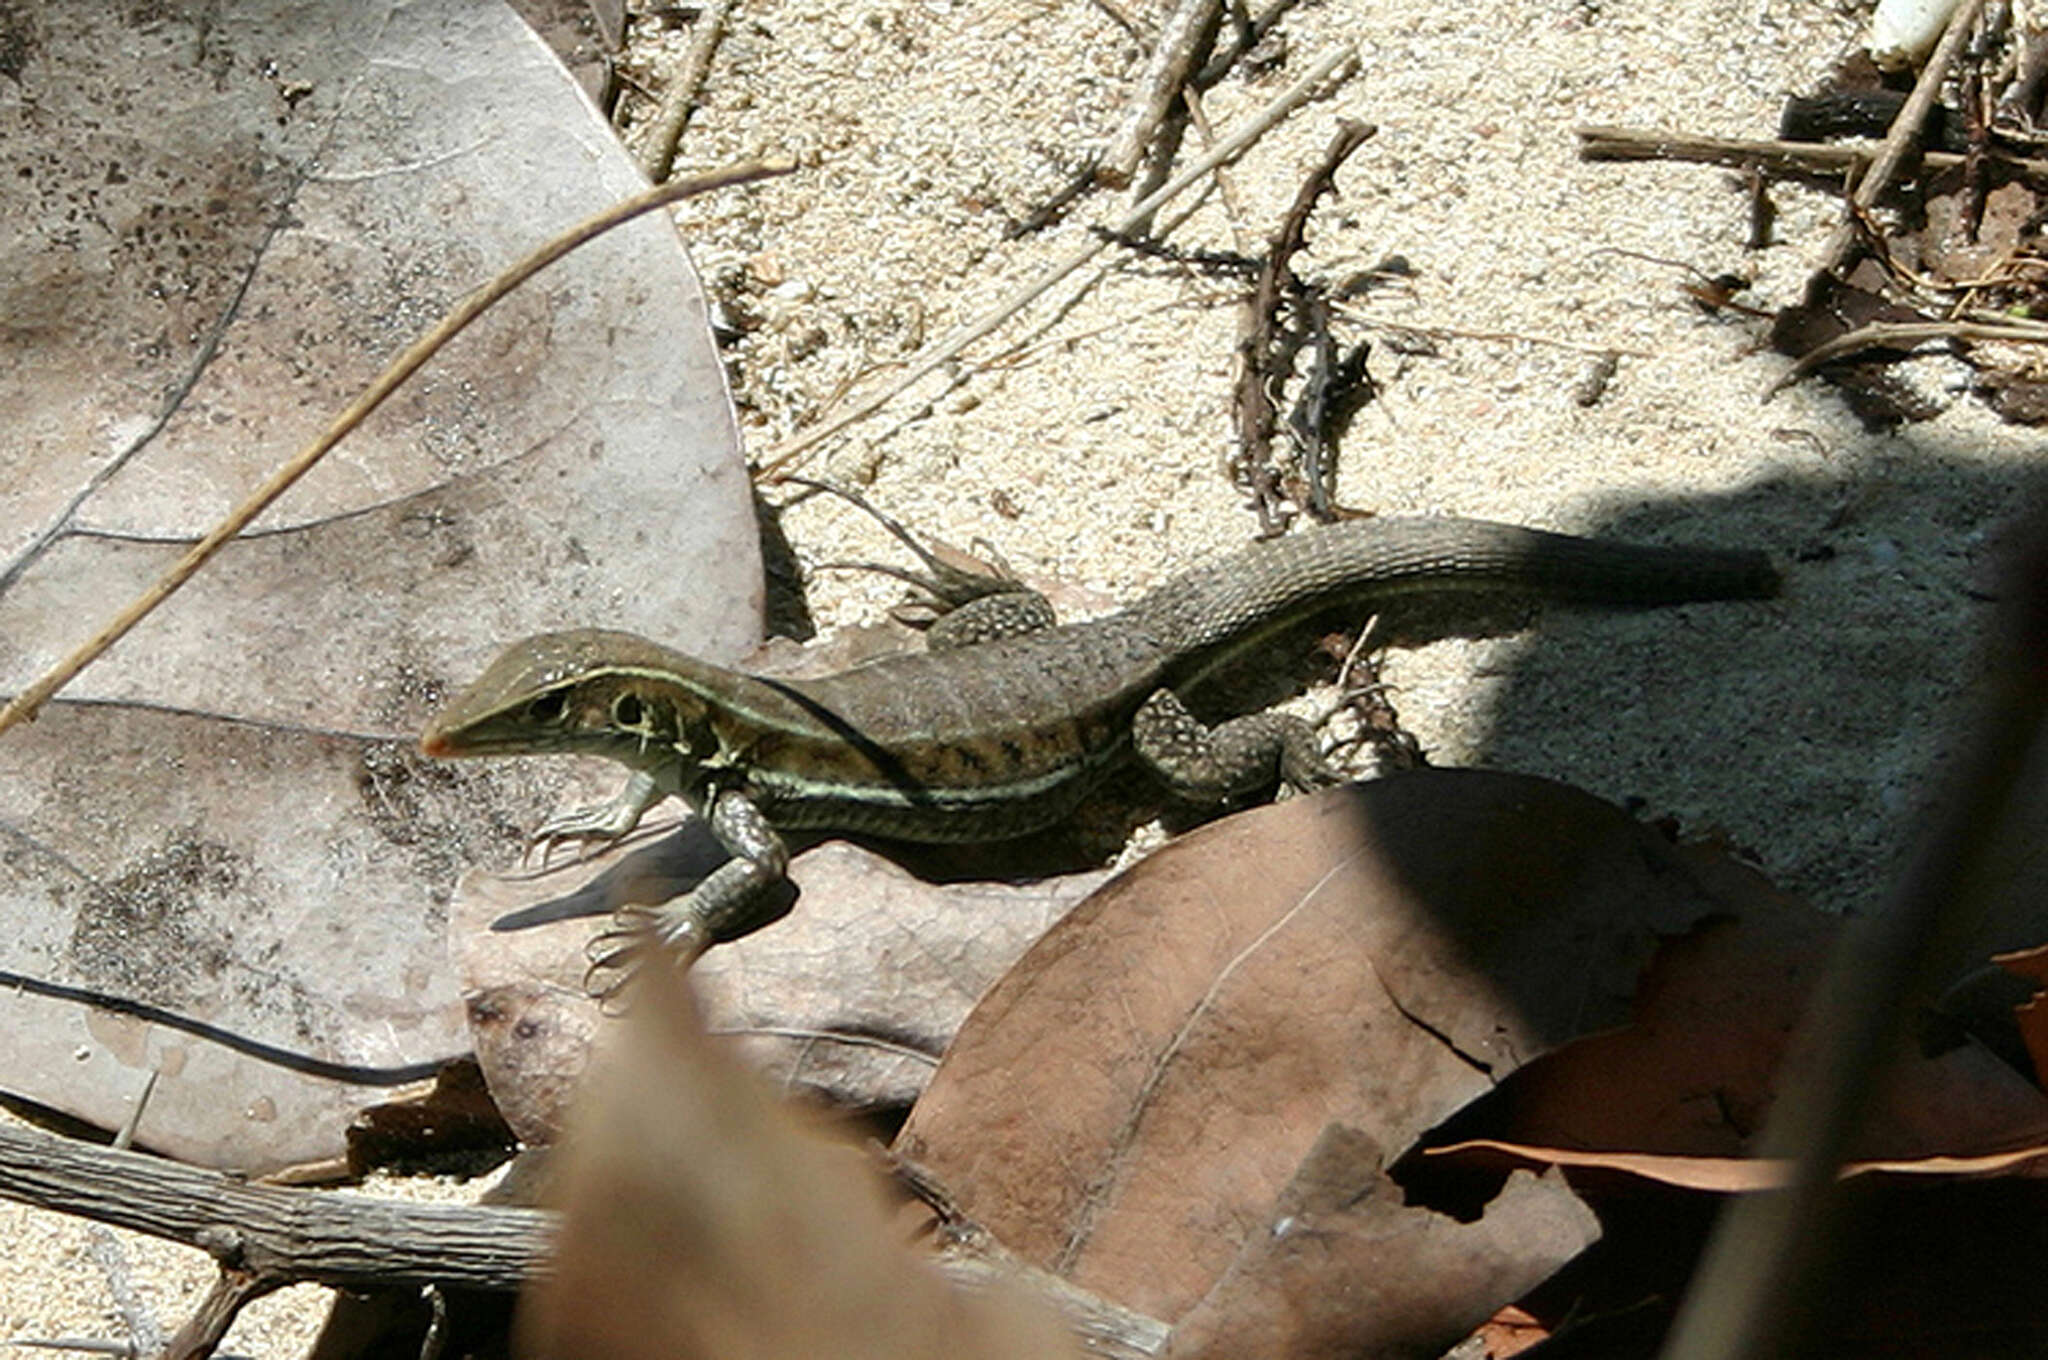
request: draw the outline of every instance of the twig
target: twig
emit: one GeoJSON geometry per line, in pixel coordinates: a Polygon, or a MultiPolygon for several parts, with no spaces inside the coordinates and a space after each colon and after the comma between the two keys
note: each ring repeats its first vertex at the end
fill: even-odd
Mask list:
{"type": "MultiPolygon", "coordinates": [[[[1769,174],[1817,176],[1835,178],[1848,171],[1863,171],[1873,163],[1877,153],[1869,148],[1788,141],[1708,137],[1677,131],[1584,125],[1576,130],[1581,158],[1592,161],[1666,160],[1719,165],[1737,169],[1757,168],[1769,174]]],[[[2001,156],[1994,156],[1990,164],[2038,183],[2048,183],[2048,161],[2001,156]]],[[[1920,161],[1930,169],[1943,170],[1961,167],[1967,157],[1962,153],[1923,151],[1920,161]]]]}
{"type": "MultiPolygon", "coordinates": [[[[87,1226],[87,1252],[102,1272],[109,1296],[126,1336],[131,1354],[153,1354],[162,1349],[165,1339],[164,1332],[152,1307],[139,1293],[126,1244],[120,1236],[104,1224],[91,1224],[87,1226]]],[[[121,1146],[117,1136],[114,1146],[121,1146]]]]}
{"type": "Polygon", "coordinates": [[[1772,230],[1776,215],[1776,208],[1770,194],[1770,186],[1759,167],[1751,166],[1744,171],[1744,189],[1748,205],[1748,228],[1745,243],[1750,251],[1762,251],[1772,244],[1772,230]]]}
{"type": "Polygon", "coordinates": [[[1190,77],[1190,87],[1197,90],[1206,89],[1220,81],[1251,49],[1257,45],[1298,0],[1273,0],[1264,11],[1246,21],[1242,4],[1234,4],[1233,40],[1212,55],[1207,65],[1190,77]]]}
{"type": "Polygon", "coordinates": [[[1163,24],[1141,82],[1122,123],[1095,169],[1097,182],[1117,189],[1128,185],[1189,78],[1212,46],[1222,10],[1222,0],[1179,0],[1163,24]]]}
{"type": "Polygon", "coordinates": [[[1327,291],[1321,288],[1304,288],[1299,302],[1312,360],[1286,422],[1299,458],[1301,491],[1294,498],[1319,522],[1328,523],[1338,518],[1336,443],[1364,403],[1378,395],[1368,367],[1372,344],[1363,339],[1347,348],[1340,345],[1332,332],[1327,291]]]}
{"type": "MultiPolygon", "coordinates": [[[[836,418],[787,440],[760,463],[761,477],[776,478],[809,449],[874,414],[894,398],[986,336],[1107,247],[1105,240],[1095,238],[1033,279],[987,313],[931,345],[892,380],[836,418]]],[[[1346,79],[1356,68],[1356,50],[1345,44],[1326,55],[1296,84],[1168,184],[1134,207],[1114,230],[1127,231],[1217,167],[1235,159],[1292,112],[1320,95],[1329,81],[1346,79]]]]}
{"type": "Polygon", "coordinates": [[[1003,234],[1004,240],[1017,240],[1045,229],[1064,218],[1066,211],[1095,187],[1095,171],[1100,155],[1099,151],[1088,155],[1080,167],[1069,176],[1064,184],[1022,218],[1013,220],[1006,225],[1003,234]]]}
{"type": "Polygon", "coordinates": [[[1665,1360],[1716,1360],[1800,1354],[1801,1328],[1820,1321],[1821,1277],[1833,1256],[1837,1171],[1887,1066],[1907,1039],[1912,1018],[1929,1006],[1945,972],[1962,964],[1964,948],[1999,895],[1997,865],[2018,805],[2039,782],[2031,757],[2048,716],[2048,523],[2037,516],[2022,526],[2021,552],[2005,579],[2003,616],[1993,635],[1991,663],[1981,681],[1982,708],[1947,782],[1949,796],[1934,802],[1931,832],[1889,902],[1845,934],[1813,996],[1793,1055],[1780,1064],[1777,1100],[1766,1125],[1757,1155],[1798,1158],[1787,1189],[1739,1198],[1723,1213],[1663,1353],[1665,1360]]]}
{"type": "Polygon", "coordinates": [[[1907,348],[1934,340],[1956,340],[1986,342],[2048,343],[2048,326],[1957,321],[1874,322],[1820,344],[1799,357],[1766,391],[1766,399],[1823,365],[1853,353],[1874,348],[1907,348]]]}
{"type": "Polygon", "coordinates": [[[1129,37],[1143,46],[1146,40],[1139,24],[1113,0],[1091,0],[1093,6],[1125,31],[1129,37]]]}
{"type": "Polygon", "coordinates": [[[535,273],[602,233],[672,202],[711,191],[793,172],[793,160],[752,161],[659,186],[622,201],[561,233],[457,305],[440,323],[392,362],[320,435],[284,465],[93,637],[26,687],[0,710],[0,733],[33,716],[47,700],[180,588],[227,542],[235,537],[367,417],[454,336],[535,273]]]}
{"type": "Polygon", "coordinates": [[[663,183],[671,172],[681,136],[693,112],[713,58],[724,33],[735,0],[711,0],[700,15],[681,69],[664,95],[641,156],[641,168],[651,183],[663,183]]]}
{"type": "Polygon", "coordinates": [[[1879,201],[1901,166],[1916,147],[1927,116],[1938,97],[1947,74],[1963,46],[1981,8],[1983,0],[1962,0],[1950,17],[1949,24],[1868,169],[1857,183],[1844,220],[1828,241],[1814,275],[1839,273],[1854,255],[1862,234],[1860,216],[1879,201]]]}
{"type": "MultiPolygon", "coordinates": [[[[1246,224],[1248,220],[1233,177],[1220,168],[1217,173],[1217,184],[1224,203],[1226,220],[1230,228],[1233,241],[1240,253],[1249,253],[1249,243],[1246,224]]],[[[1183,89],[1187,114],[1205,146],[1213,146],[1217,136],[1209,120],[1199,88],[1191,81],[1183,89]]]]}
{"type": "Polygon", "coordinates": [[[1126,312],[1113,319],[1077,332],[1052,335],[1018,343],[969,366],[972,372],[1000,371],[1011,368],[1044,349],[1071,344],[1126,327],[1164,312],[1185,308],[1221,306],[1236,302],[1237,296],[1215,293],[1178,297],[1132,312],[1126,312]]]}
{"type": "Polygon", "coordinates": [[[1234,396],[1239,438],[1231,461],[1234,477],[1253,495],[1262,536],[1271,536],[1286,527],[1277,514],[1281,496],[1271,446],[1277,423],[1276,394],[1287,380],[1295,355],[1306,338],[1297,327],[1283,326],[1282,311],[1289,308],[1301,285],[1291,269],[1293,258],[1305,245],[1307,225],[1313,208],[1323,194],[1334,190],[1334,173],[1377,129],[1370,125],[1345,119],[1318,163],[1302,181],[1271,242],[1256,285],[1247,299],[1237,355],[1238,371],[1234,396]]]}
{"type": "Polygon", "coordinates": [[[1963,68],[1958,95],[1967,142],[1966,159],[1960,178],[1958,219],[1962,222],[1968,242],[1978,243],[1987,198],[1986,167],[1991,145],[1984,100],[1984,60],[1972,52],[1972,59],[1963,68]]]}
{"type": "Polygon", "coordinates": [[[1409,322],[1376,315],[1340,305],[1336,313],[1355,323],[1390,332],[1406,332],[1430,338],[1461,339],[1492,343],[1534,344],[1597,356],[1613,353],[1628,357],[1651,359],[1659,357],[1657,352],[1594,342],[1583,342],[1525,332],[1466,328],[1409,322]]]}
{"type": "Polygon", "coordinates": [[[115,1356],[123,1360],[134,1360],[140,1349],[133,1341],[117,1341],[108,1339],[82,1336],[60,1336],[48,1338],[13,1337],[4,1344],[16,1347],[55,1350],[77,1351],[86,1354],[115,1356]]]}
{"type": "Polygon", "coordinates": [[[223,1267],[200,1305],[164,1348],[157,1360],[201,1360],[212,1355],[244,1306],[286,1285],[289,1281],[264,1277],[245,1269],[223,1267]]]}

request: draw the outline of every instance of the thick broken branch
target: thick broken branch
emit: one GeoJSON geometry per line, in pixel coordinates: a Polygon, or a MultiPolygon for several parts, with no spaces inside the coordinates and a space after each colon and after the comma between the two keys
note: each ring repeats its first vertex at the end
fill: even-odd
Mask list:
{"type": "Polygon", "coordinates": [[[1095,168],[1096,181],[1117,189],[1128,185],[1189,78],[1206,58],[1222,15],[1222,0],[1180,0],[1165,20],[1140,86],[1122,124],[1095,168]]]}
{"type": "MultiPolygon", "coordinates": [[[[494,1205],[426,1205],[251,1184],[231,1175],[19,1128],[0,1126],[0,1196],[206,1250],[223,1266],[223,1283],[181,1335],[193,1339],[216,1331],[220,1312],[284,1284],[309,1281],[356,1290],[434,1284],[504,1292],[546,1272],[560,1217],[551,1211],[494,1205]]],[[[1099,1354],[1141,1360],[1163,1349],[1166,1326],[1022,1264],[984,1233],[951,1241],[934,1264],[956,1286],[979,1290],[1000,1275],[1042,1295],[1099,1354]]]]}
{"type": "Polygon", "coordinates": [[[100,1147],[21,1128],[0,1127],[0,1196],[204,1249],[220,1263],[265,1281],[309,1281],[350,1288],[397,1284],[453,1284],[488,1290],[510,1290],[539,1268],[554,1232],[555,1217],[539,1209],[413,1204],[252,1184],[232,1176],[141,1154],[100,1147]]]}

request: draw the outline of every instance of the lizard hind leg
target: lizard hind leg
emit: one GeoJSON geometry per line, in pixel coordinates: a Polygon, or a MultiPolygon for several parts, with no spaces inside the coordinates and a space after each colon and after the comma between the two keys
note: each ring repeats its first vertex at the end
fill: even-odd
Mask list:
{"type": "Polygon", "coordinates": [[[917,557],[924,570],[915,571],[876,562],[829,562],[817,564],[820,569],[868,570],[906,582],[927,597],[918,606],[936,616],[924,624],[928,649],[942,650],[1040,631],[1057,623],[1052,605],[1042,594],[1025,586],[997,551],[977,539],[973,549],[989,558],[984,571],[946,560],[918,539],[909,529],[849,488],[801,477],[787,477],[788,481],[841,498],[872,518],[917,557]]]}
{"type": "Polygon", "coordinates": [[[1314,727],[1298,716],[1270,711],[1246,715],[1209,727],[1196,718],[1173,691],[1162,689],[1150,696],[1132,719],[1132,737],[1138,755],[1180,797],[1197,802],[1219,803],[1281,782],[1297,791],[1333,786],[1345,777],[1322,756],[1314,727]]]}

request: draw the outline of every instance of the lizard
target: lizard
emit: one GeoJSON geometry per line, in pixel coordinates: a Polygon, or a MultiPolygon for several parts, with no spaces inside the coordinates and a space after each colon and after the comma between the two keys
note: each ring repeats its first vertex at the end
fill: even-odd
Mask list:
{"type": "Polygon", "coordinates": [[[789,860],[784,831],[826,831],[928,843],[1001,841],[1057,824],[1113,769],[1132,758],[1153,769],[1179,797],[1216,803],[1280,781],[1302,789],[1338,782],[1304,719],[1262,711],[1205,727],[1182,702],[1182,692],[1278,631],[1338,604],[1375,606],[1420,593],[1480,591],[1623,607],[1770,597],[1780,589],[1779,573],[1763,551],[1638,545],[1455,517],[1358,518],[1260,542],[1168,580],[1121,610],[1084,622],[1054,623],[1049,605],[1007,573],[985,576],[940,563],[893,521],[857,501],[922,558],[929,575],[881,568],[918,584],[948,608],[923,649],[888,655],[821,678],[781,679],[726,668],[630,633],[590,627],[545,633],[514,643],[430,722],[420,746],[432,758],[584,753],[608,757],[632,772],[615,800],[547,822],[532,842],[616,841],[662,798],[680,796],[731,856],[685,895],[654,908],[626,907],[593,946],[593,972],[616,967],[624,977],[646,944],[667,948],[683,964],[774,919],[789,860]]]}

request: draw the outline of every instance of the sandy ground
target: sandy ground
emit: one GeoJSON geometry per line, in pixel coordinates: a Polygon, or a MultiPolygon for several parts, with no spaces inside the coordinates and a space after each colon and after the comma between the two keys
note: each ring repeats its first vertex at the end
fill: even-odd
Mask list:
{"type": "MultiPolygon", "coordinates": [[[[1784,360],[1755,350],[1756,323],[1693,309],[1676,270],[1601,251],[1615,247],[1753,275],[1760,306],[1792,300],[1838,211],[1827,196],[1780,188],[1777,245],[1745,252],[1745,202],[1729,173],[1698,167],[1581,165],[1571,128],[1604,122],[1766,137],[1785,93],[1808,87],[1857,39],[1859,6],[1798,0],[1682,0],[1651,6],[1544,0],[1323,0],[1287,19],[1283,63],[1209,92],[1206,119],[1227,133],[1337,43],[1357,45],[1360,74],[1266,138],[1173,232],[1181,245],[1257,250],[1341,116],[1378,125],[1319,214],[1302,271],[1334,279],[1400,254],[1415,277],[1359,300],[1346,336],[1372,336],[1382,399],[1359,416],[1341,453],[1343,502],[1382,512],[1467,514],[1626,537],[1763,545],[1791,567],[1787,600],[1616,617],[1552,611],[1535,631],[1392,652],[1386,666],[1400,713],[1438,764],[1491,764],[1555,776],[1731,838],[1782,883],[1835,910],[1868,905],[1899,867],[1970,653],[1986,532],[2011,502],[2033,435],[2001,427],[1967,398],[1937,420],[1892,435],[1865,433],[1825,388],[1808,383],[1761,403],[1784,360]],[[1605,400],[1588,409],[1571,394],[1598,349],[1624,356],[1605,400]],[[1434,338],[1435,355],[1399,354],[1388,336],[1404,330],[1434,338]]],[[[680,220],[698,263],[746,333],[733,350],[737,391],[755,458],[954,326],[976,318],[1117,214],[1121,200],[1098,194],[1051,232],[1009,243],[1002,228],[1053,192],[1117,118],[1140,61],[1132,39],[1087,0],[883,0],[844,7],[743,0],[683,149],[688,166],[793,151],[810,167],[792,180],[686,206],[680,220]]],[[[813,453],[804,470],[852,480],[913,526],[959,543],[986,536],[1022,571],[1124,597],[1251,536],[1256,524],[1226,479],[1235,285],[1181,265],[1108,255],[887,411],[813,453]]],[[[0,1282],[0,1336],[118,1333],[120,1289],[169,1327],[188,1314],[210,1274],[196,1257],[0,1205],[17,1264],[0,1282]]],[[[871,523],[822,501],[784,515],[783,530],[808,561],[886,551],[871,523]]],[[[229,1349],[278,1356],[303,1346],[319,1291],[298,1290],[249,1310],[229,1349]]],[[[873,616],[897,591],[874,579],[828,575],[809,594],[821,626],[873,616]]]]}

